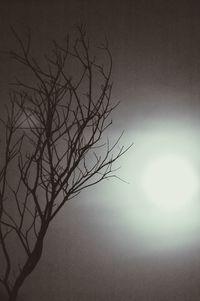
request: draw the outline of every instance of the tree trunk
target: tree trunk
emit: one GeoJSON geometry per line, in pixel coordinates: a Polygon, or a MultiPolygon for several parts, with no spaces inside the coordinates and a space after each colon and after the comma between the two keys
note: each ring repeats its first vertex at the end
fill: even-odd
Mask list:
{"type": "Polygon", "coordinates": [[[19,288],[17,289],[13,289],[8,299],[8,301],[16,301],[17,299],[19,288]]]}
{"type": "Polygon", "coordinates": [[[44,237],[41,237],[37,242],[37,243],[33,251],[28,258],[18,277],[15,282],[13,287],[9,294],[8,301],[16,301],[20,289],[26,279],[32,272],[35,268],[41,257],[42,253],[43,245],[43,241],[44,237]]]}

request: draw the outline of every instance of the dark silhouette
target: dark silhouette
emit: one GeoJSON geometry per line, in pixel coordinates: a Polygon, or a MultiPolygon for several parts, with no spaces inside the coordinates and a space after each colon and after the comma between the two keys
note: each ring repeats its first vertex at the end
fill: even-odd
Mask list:
{"type": "Polygon", "coordinates": [[[63,46],[54,41],[52,53],[44,56],[44,60],[41,64],[31,55],[31,36],[29,32],[25,40],[20,37],[16,31],[12,29],[14,35],[19,45],[19,52],[11,51],[10,56],[30,72],[30,76],[25,80],[17,79],[10,94],[10,104],[7,108],[7,117],[1,120],[5,134],[4,161],[0,171],[0,247],[4,262],[4,269],[0,271],[0,281],[7,293],[8,301],[16,301],[20,288],[39,262],[42,254],[44,239],[50,224],[58,213],[67,202],[75,197],[84,189],[114,175],[113,163],[129,149],[117,146],[121,136],[111,145],[108,139],[103,140],[104,132],[112,123],[110,115],[114,108],[110,102],[112,87],[111,79],[112,63],[112,58],[107,41],[98,48],[105,54],[105,62],[104,67],[93,55],[84,26],[78,27],[77,39],[70,46],[70,40],[68,36],[63,46]],[[20,249],[21,258],[19,263],[13,262],[13,248],[20,249]],[[13,170],[16,176],[12,177],[13,170]]]}

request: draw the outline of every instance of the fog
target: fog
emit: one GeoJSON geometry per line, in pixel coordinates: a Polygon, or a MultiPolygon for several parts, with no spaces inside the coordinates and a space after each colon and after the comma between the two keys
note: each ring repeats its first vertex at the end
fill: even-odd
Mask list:
{"type": "MultiPolygon", "coordinates": [[[[198,301],[200,294],[200,194],[199,187],[186,206],[167,211],[149,199],[140,181],[149,162],[157,156],[171,154],[186,158],[193,168],[199,184],[200,172],[200,159],[199,155],[200,141],[200,90],[199,86],[200,74],[199,60],[200,56],[199,15],[199,4],[194,1],[161,1],[157,0],[147,1],[102,1],[98,2],[88,0],[40,2],[22,0],[15,3],[2,1],[0,5],[0,14],[1,50],[8,50],[17,47],[9,28],[11,24],[20,32],[24,32],[26,26],[30,25],[33,37],[33,52],[41,58],[43,52],[48,52],[51,39],[62,40],[67,32],[74,34],[74,25],[80,22],[86,23],[91,40],[97,45],[107,35],[113,55],[113,103],[121,102],[113,114],[113,126],[108,135],[113,139],[118,137],[123,130],[125,131],[120,143],[128,147],[133,141],[133,146],[115,166],[120,167],[116,174],[121,180],[116,178],[110,179],[86,190],[75,199],[69,202],[52,223],[46,238],[42,258],[37,267],[26,281],[20,292],[19,301],[34,301],[38,300],[59,301],[69,300],[74,301],[132,300],[137,301],[180,301],[187,300],[198,301]]],[[[1,76],[0,93],[1,109],[8,99],[8,83],[12,81],[15,75],[26,77],[23,68],[19,68],[1,53],[0,60],[0,72],[1,76]]],[[[14,256],[21,256],[19,250],[14,249],[14,256]]]]}

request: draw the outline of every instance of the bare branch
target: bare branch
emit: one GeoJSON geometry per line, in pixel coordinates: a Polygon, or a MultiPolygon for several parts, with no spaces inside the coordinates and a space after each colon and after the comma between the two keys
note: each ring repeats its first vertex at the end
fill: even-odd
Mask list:
{"type": "Polygon", "coordinates": [[[10,57],[25,68],[31,74],[30,79],[23,79],[17,78],[11,86],[14,90],[10,94],[10,105],[6,107],[6,119],[0,119],[1,124],[5,131],[3,163],[0,172],[0,247],[3,253],[5,265],[5,269],[0,279],[0,283],[6,287],[10,300],[13,301],[25,279],[32,272],[39,261],[42,254],[44,239],[50,223],[67,202],[75,197],[85,189],[111,177],[120,178],[114,173],[119,169],[113,165],[130,147],[119,146],[123,132],[112,145],[105,135],[106,130],[112,126],[111,114],[118,104],[114,105],[111,102],[112,86],[112,57],[107,40],[98,48],[105,56],[104,62],[99,62],[98,57],[94,54],[84,25],[77,27],[77,37],[71,46],[69,35],[63,47],[53,40],[53,48],[51,54],[45,54],[42,58],[37,58],[32,54],[30,29],[27,33],[25,40],[12,27],[12,32],[19,46],[19,51],[10,51],[10,57]],[[17,239],[25,254],[25,258],[17,273],[15,273],[10,255],[10,248],[12,237],[17,239]],[[12,181],[10,175],[14,169],[18,178],[12,181]],[[10,280],[14,274],[14,281],[10,280]]]}

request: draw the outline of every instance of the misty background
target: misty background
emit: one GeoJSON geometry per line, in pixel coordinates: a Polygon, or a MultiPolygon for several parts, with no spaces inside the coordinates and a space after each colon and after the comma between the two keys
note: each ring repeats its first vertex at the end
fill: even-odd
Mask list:
{"type": "MultiPolygon", "coordinates": [[[[173,216],[154,211],[144,200],[144,196],[138,184],[139,177],[146,163],[156,152],[165,150],[181,152],[190,157],[199,174],[200,125],[199,121],[200,107],[200,6],[197,1],[134,0],[130,1],[92,1],[88,0],[28,1],[0,1],[0,50],[15,49],[16,43],[10,31],[10,24],[22,34],[28,25],[32,29],[32,52],[39,56],[48,51],[52,38],[61,42],[67,33],[73,36],[75,24],[85,23],[92,43],[97,45],[107,36],[113,57],[113,103],[120,101],[120,105],[113,114],[113,125],[111,135],[116,138],[125,129],[123,144],[128,145],[134,141],[134,147],[116,164],[122,168],[116,173],[130,184],[114,179],[102,183],[85,191],[76,199],[68,203],[51,226],[47,235],[42,258],[37,268],[24,284],[19,299],[32,301],[39,300],[60,301],[97,300],[174,301],[198,301],[200,294],[200,219],[199,194],[196,200],[196,206],[183,216],[178,212],[173,216]]],[[[0,54],[0,110],[8,100],[8,83],[13,81],[14,76],[25,76],[23,70],[0,54]]]]}

